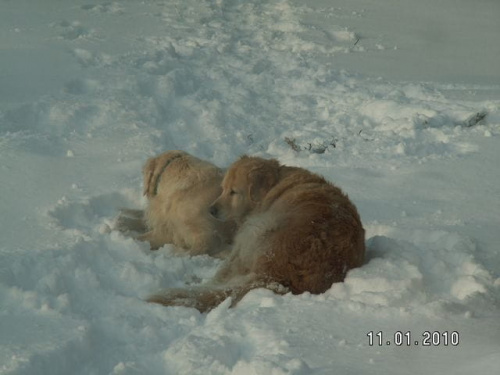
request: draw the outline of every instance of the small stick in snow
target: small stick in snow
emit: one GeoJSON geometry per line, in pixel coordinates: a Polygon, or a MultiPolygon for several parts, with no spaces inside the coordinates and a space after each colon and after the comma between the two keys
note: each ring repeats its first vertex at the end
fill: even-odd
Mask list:
{"type": "Polygon", "coordinates": [[[301,151],[301,147],[298,145],[297,144],[295,139],[296,138],[292,139],[288,137],[285,137],[285,141],[295,152],[299,152],[301,151]]]}
{"type": "Polygon", "coordinates": [[[464,122],[464,126],[467,127],[472,127],[482,122],[486,117],[487,116],[487,112],[485,111],[480,111],[482,112],[478,112],[470,117],[464,122]]]}

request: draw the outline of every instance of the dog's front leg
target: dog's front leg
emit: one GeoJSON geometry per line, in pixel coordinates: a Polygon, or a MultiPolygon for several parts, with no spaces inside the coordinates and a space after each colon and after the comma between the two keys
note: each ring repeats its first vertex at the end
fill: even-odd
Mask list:
{"type": "Polygon", "coordinates": [[[166,306],[180,306],[194,308],[203,313],[213,309],[231,295],[231,290],[225,289],[211,289],[207,287],[201,286],[199,287],[195,287],[183,289],[171,289],[159,294],[152,296],[146,300],[149,301],[147,302],[160,304],[166,306]]]}

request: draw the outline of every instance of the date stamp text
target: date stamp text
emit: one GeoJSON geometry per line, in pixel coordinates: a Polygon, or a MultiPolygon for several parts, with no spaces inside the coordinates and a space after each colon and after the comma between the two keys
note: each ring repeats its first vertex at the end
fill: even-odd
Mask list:
{"type": "Polygon", "coordinates": [[[367,333],[369,347],[370,346],[376,346],[380,347],[385,346],[394,346],[398,347],[405,346],[407,347],[412,346],[435,347],[440,346],[452,346],[450,347],[458,346],[460,342],[460,336],[458,331],[425,331],[420,334],[414,334],[410,331],[397,331],[391,334],[386,333],[382,331],[371,331],[367,333]]]}

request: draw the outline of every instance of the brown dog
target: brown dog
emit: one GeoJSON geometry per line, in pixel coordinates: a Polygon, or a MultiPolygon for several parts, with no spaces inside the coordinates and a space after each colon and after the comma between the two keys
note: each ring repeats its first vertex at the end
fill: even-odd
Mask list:
{"type": "Polygon", "coordinates": [[[219,256],[231,243],[235,228],[234,222],[229,221],[223,222],[217,220],[209,214],[209,205],[221,194],[222,171],[214,165],[181,151],[169,151],[148,160],[143,168],[144,186],[144,194],[148,199],[148,205],[145,212],[138,210],[123,210],[118,227],[145,233],[137,238],[149,242],[152,249],[156,249],[166,244],[174,244],[179,251],[192,255],[205,254],[219,256]]]}
{"type": "Polygon", "coordinates": [[[239,228],[235,238],[233,251],[210,283],[201,286],[184,289],[169,290],[162,294],[150,298],[150,302],[171,305],[194,307],[201,311],[208,311],[228,297],[232,297],[232,307],[252,288],[265,287],[279,293],[299,294],[307,291],[316,294],[326,292],[334,282],[343,281],[348,271],[363,264],[365,250],[364,231],[356,208],[342,191],[321,177],[301,168],[282,166],[275,160],[243,156],[229,168],[222,183],[223,192],[210,208],[210,213],[222,222],[234,220],[239,228]]]}

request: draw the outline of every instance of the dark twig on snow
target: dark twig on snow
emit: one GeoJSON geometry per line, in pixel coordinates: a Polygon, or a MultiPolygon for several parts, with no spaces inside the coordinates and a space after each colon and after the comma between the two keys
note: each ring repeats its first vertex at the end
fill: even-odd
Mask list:
{"type": "Polygon", "coordinates": [[[486,117],[487,116],[487,112],[485,111],[480,111],[482,112],[478,112],[470,117],[464,122],[464,126],[467,127],[472,127],[476,125],[481,123],[486,117]]]}
{"type": "Polygon", "coordinates": [[[291,147],[293,151],[298,152],[302,151],[301,150],[301,147],[298,145],[297,144],[295,138],[292,139],[288,137],[285,137],[285,142],[291,147]]]}
{"type": "Polygon", "coordinates": [[[325,151],[329,149],[330,146],[336,149],[338,139],[332,137],[329,141],[325,141],[320,143],[307,143],[307,146],[302,146],[297,143],[295,138],[284,137],[285,142],[296,152],[304,151],[308,151],[312,153],[321,154],[325,153],[325,151]]]}

